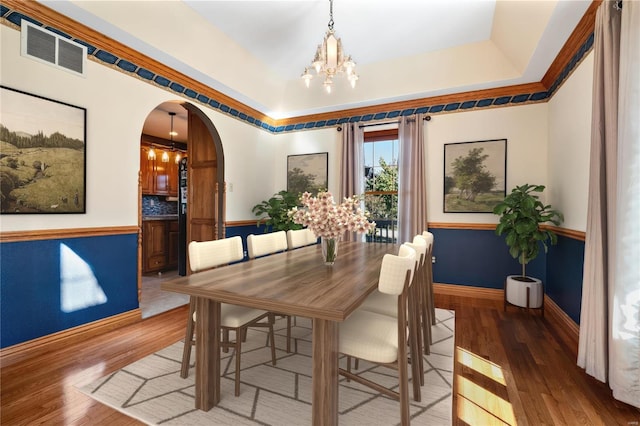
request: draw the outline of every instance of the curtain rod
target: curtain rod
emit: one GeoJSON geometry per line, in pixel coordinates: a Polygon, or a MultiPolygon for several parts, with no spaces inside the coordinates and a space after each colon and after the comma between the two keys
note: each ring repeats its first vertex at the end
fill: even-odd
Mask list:
{"type": "MultiPolygon", "coordinates": [[[[360,128],[369,127],[383,125],[398,123],[401,121],[399,120],[394,120],[396,121],[387,122],[383,122],[367,124],[363,124],[358,127],[360,128]]],[[[425,121],[429,121],[431,120],[431,116],[426,116],[422,119],[425,121]]],[[[409,118],[408,121],[415,121],[415,118],[409,118]]]]}
{"type": "MultiPolygon", "coordinates": [[[[400,120],[396,120],[394,121],[380,122],[368,124],[363,124],[359,125],[359,128],[378,126],[382,125],[395,124],[400,123],[400,120]]],[[[428,115],[423,118],[424,121],[430,121],[432,117],[428,115]]],[[[336,131],[340,131],[342,130],[342,126],[338,126],[336,131]]],[[[415,121],[415,118],[411,118],[407,120],[410,121],[415,121]]]]}

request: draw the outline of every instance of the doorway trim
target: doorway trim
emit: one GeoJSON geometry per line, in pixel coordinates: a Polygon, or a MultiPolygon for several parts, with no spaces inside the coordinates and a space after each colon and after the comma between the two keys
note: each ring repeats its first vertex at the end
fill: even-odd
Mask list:
{"type": "MultiPolygon", "coordinates": [[[[181,104],[188,112],[196,115],[204,124],[211,136],[215,146],[217,162],[217,170],[216,179],[218,187],[216,192],[218,199],[216,200],[217,210],[217,239],[225,238],[226,228],[225,230],[226,183],[224,179],[224,171],[225,163],[223,147],[220,136],[215,126],[207,115],[201,109],[194,105],[187,102],[181,104]]],[[[189,206],[187,206],[187,212],[189,212],[189,206]]],[[[189,146],[186,147],[189,151],[189,146]]]]}

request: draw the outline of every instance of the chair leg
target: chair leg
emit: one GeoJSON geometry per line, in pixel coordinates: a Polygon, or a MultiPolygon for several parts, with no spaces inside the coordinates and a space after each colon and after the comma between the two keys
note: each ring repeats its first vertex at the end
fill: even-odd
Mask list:
{"type": "MultiPolygon", "coordinates": [[[[222,333],[223,335],[223,342],[228,343],[229,341],[229,330],[227,329],[223,329],[222,333]]],[[[223,348],[223,352],[226,353],[229,351],[228,346],[224,345],[223,348]]],[[[237,340],[237,335],[236,338],[237,340]]]]}
{"type": "MultiPolygon", "coordinates": [[[[436,324],[437,320],[436,321],[435,308],[434,296],[433,281],[433,277],[432,254],[432,250],[430,253],[428,266],[427,273],[428,277],[428,281],[429,301],[430,305],[429,305],[431,317],[431,324],[436,324]]],[[[429,342],[432,343],[432,341],[429,342]]]]}
{"type": "Polygon", "coordinates": [[[420,331],[420,313],[418,309],[419,301],[418,297],[419,293],[419,285],[412,285],[410,289],[411,295],[408,301],[409,305],[409,311],[408,322],[409,330],[408,335],[409,355],[411,363],[412,380],[414,399],[417,403],[421,401],[421,391],[420,387],[424,382],[424,370],[421,345],[422,335],[420,331]]]}
{"type": "Polygon", "coordinates": [[[419,311],[419,318],[418,325],[422,334],[421,341],[422,345],[421,347],[425,355],[430,355],[431,333],[431,326],[430,315],[428,315],[427,282],[426,272],[425,271],[426,267],[424,265],[419,270],[418,280],[419,286],[417,290],[419,294],[417,308],[419,311]]]}
{"type": "Polygon", "coordinates": [[[287,315],[287,340],[286,347],[287,353],[290,353],[291,351],[291,316],[287,315]]]}
{"type": "Polygon", "coordinates": [[[242,335],[244,334],[241,329],[235,329],[235,344],[236,368],[235,375],[235,395],[236,397],[240,395],[240,381],[241,359],[241,353],[242,335]]]}
{"type": "Polygon", "coordinates": [[[407,337],[406,322],[407,318],[405,316],[404,309],[406,306],[406,298],[403,303],[399,303],[398,308],[398,357],[397,361],[398,367],[398,371],[399,387],[398,391],[400,404],[400,408],[401,426],[407,426],[410,424],[409,400],[408,393],[408,356],[406,348],[407,337]]]}
{"type": "Polygon", "coordinates": [[[186,331],[183,352],[180,377],[187,378],[189,373],[191,350],[193,344],[194,330],[194,322],[193,317],[195,310],[195,298],[190,296],[189,309],[189,314],[188,314],[186,331]]]}
{"type": "Polygon", "coordinates": [[[275,344],[275,339],[274,334],[273,325],[275,321],[275,315],[271,313],[270,313],[268,318],[270,342],[271,350],[272,361],[272,365],[276,366],[275,344]]]}

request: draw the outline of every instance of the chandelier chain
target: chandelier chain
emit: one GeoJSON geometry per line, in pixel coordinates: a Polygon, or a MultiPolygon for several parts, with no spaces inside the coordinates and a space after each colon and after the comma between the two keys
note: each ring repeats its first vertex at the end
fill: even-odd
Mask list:
{"type": "Polygon", "coordinates": [[[332,32],[333,30],[334,25],[333,14],[333,0],[330,0],[330,19],[328,25],[329,28],[332,32]]]}

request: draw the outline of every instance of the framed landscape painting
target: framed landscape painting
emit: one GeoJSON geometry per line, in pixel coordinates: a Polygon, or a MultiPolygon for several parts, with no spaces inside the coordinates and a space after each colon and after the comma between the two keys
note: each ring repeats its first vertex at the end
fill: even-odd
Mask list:
{"type": "Polygon", "coordinates": [[[506,139],[497,139],[481,141],[444,144],[444,189],[443,212],[448,213],[491,213],[496,205],[503,200],[506,195],[506,139]]]}
{"type": "Polygon", "coordinates": [[[328,186],[328,152],[321,153],[294,155],[287,156],[287,191],[293,193],[301,194],[307,191],[314,195],[321,190],[327,190],[328,186]]]}
{"type": "Polygon", "coordinates": [[[0,174],[1,200],[0,213],[5,214],[86,213],[86,176],[86,109],[3,86],[0,86],[0,174]]]}

